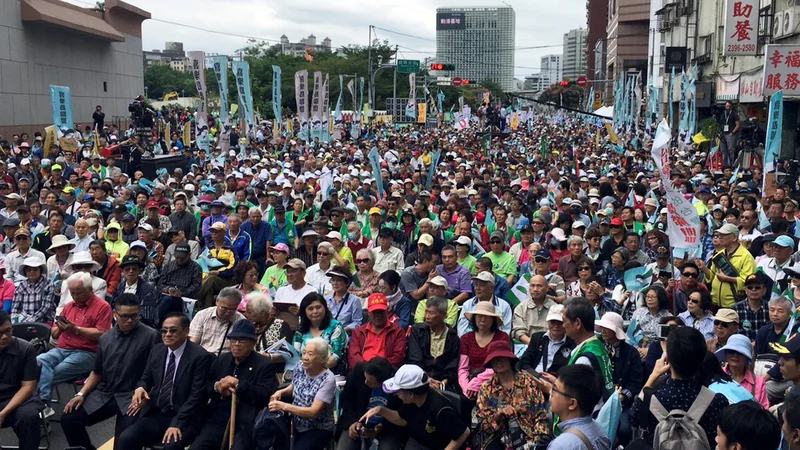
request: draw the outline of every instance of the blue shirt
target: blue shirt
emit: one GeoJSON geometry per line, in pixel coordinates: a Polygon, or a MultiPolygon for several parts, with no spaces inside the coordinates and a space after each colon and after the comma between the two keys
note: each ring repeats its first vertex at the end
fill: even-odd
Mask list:
{"type": "Polygon", "coordinates": [[[348,292],[338,303],[334,301],[334,294],[329,294],[325,296],[327,304],[333,318],[340,322],[346,328],[353,329],[362,323],[363,316],[360,299],[348,292]]]}
{"type": "Polygon", "coordinates": [[[271,225],[267,222],[262,220],[255,227],[249,219],[241,225],[241,230],[249,234],[251,241],[251,250],[252,256],[261,256],[266,255],[266,249],[267,243],[272,241],[273,237],[273,230],[271,225]]]}
{"type": "MultiPolygon", "coordinates": [[[[508,302],[493,295],[492,302],[495,308],[495,312],[499,314],[502,318],[502,325],[500,329],[510,335],[512,326],[513,313],[508,302]]],[[[472,330],[469,320],[465,317],[465,313],[470,312],[475,309],[475,307],[479,301],[477,297],[473,297],[463,303],[462,308],[457,321],[457,330],[459,337],[460,337],[472,330]]]]}
{"type": "Polygon", "coordinates": [[[251,238],[248,233],[240,228],[239,232],[235,239],[231,239],[228,229],[227,240],[229,241],[238,261],[243,261],[250,260],[251,256],[251,238]]]}
{"type": "Polygon", "coordinates": [[[586,447],[582,440],[575,434],[565,432],[570,428],[575,428],[581,431],[591,443],[594,450],[609,450],[611,446],[610,440],[604,429],[594,420],[589,416],[584,416],[560,422],[558,425],[562,433],[547,445],[547,450],[586,450],[586,447]]]}

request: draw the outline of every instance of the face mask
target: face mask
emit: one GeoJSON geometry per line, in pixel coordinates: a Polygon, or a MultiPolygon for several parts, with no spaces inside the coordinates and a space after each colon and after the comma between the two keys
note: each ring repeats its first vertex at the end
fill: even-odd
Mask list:
{"type": "Polygon", "coordinates": [[[386,222],[384,225],[384,227],[391,229],[395,229],[396,227],[396,223],[394,222],[386,222]]]}
{"type": "Polygon", "coordinates": [[[348,232],[347,235],[349,240],[355,240],[356,238],[356,233],[354,232],[348,232]]]}
{"type": "Polygon", "coordinates": [[[560,241],[553,237],[552,239],[551,237],[551,244],[555,246],[558,246],[560,241]]]}
{"type": "Polygon", "coordinates": [[[613,208],[605,208],[605,210],[608,216],[614,215],[613,214],[614,211],[613,208]]]}

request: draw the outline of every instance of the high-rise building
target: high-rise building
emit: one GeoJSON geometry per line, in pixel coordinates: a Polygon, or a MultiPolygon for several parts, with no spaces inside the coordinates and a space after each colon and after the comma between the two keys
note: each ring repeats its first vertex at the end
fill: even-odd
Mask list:
{"type": "Polygon", "coordinates": [[[558,82],[563,79],[562,62],[562,55],[556,54],[552,54],[541,57],[541,66],[540,79],[543,87],[546,88],[558,82]]]}
{"type": "Polygon", "coordinates": [[[562,74],[564,78],[572,81],[576,80],[579,76],[586,76],[586,52],[587,30],[582,28],[571,30],[563,36],[562,74]]]}
{"type": "Polygon", "coordinates": [[[513,90],[515,86],[514,77],[515,13],[512,7],[507,6],[497,7],[459,7],[437,8],[436,21],[437,63],[454,64],[455,68],[449,75],[468,79],[475,84],[487,79],[499,84],[505,90],[513,90]]]}
{"type": "MultiPolygon", "coordinates": [[[[606,32],[608,17],[608,0],[587,0],[586,4],[587,8],[587,60],[586,64],[587,68],[587,77],[591,80],[601,80],[605,79],[605,52],[606,32]]],[[[600,84],[596,89],[600,89],[600,84]]]]}

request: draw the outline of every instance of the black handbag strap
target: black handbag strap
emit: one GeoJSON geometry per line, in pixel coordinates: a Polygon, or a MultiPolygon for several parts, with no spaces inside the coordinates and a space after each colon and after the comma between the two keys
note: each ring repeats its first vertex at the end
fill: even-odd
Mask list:
{"type": "Polygon", "coordinates": [[[223,339],[218,350],[215,356],[219,356],[224,347],[224,344],[227,338],[228,333],[231,327],[231,323],[229,322],[226,328],[225,334],[223,335],[223,339]]]}

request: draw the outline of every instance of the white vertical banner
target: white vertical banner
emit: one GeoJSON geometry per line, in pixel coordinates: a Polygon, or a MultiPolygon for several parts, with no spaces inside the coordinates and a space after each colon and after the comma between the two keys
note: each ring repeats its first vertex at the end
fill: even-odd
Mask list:
{"type": "Polygon", "coordinates": [[[322,126],[321,124],[323,140],[326,142],[330,139],[330,135],[332,134],[330,118],[329,102],[330,98],[329,87],[329,75],[325,73],[325,77],[322,85],[321,94],[321,116],[322,126]]]}
{"type": "Polygon", "coordinates": [[[190,61],[195,85],[199,99],[199,104],[196,113],[196,122],[198,126],[207,125],[207,108],[206,95],[205,72],[205,57],[203,51],[191,51],[186,53],[190,61]]]}
{"type": "Polygon", "coordinates": [[[683,196],[680,192],[676,191],[670,180],[669,143],[672,135],[669,125],[663,118],[657,129],[653,142],[652,157],[659,173],[666,193],[668,215],[667,228],[666,232],[669,238],[670,245],[674,248],[697,248],[700,244],[700,219],[694,205],[683,196]]]}
{"type": "Polygon", "coordinates": [[[322,75],[321,71],[314,71],[314,77],[313,92],[311,102],[310,114],[311,120],[311,134],[310,138],[312,139],[319,136],[321,125],[321,105],[322,75]]]}
{"type": "Polygon", "coordinates": [[[759,13],[759,0],[725,0],[723,56],[736,56],[757,55],[757,50],[759,13]]]}
{"type": "Polygon", "coordinates": [[[305,137],[307,131],[309,114],[308,107],[308,70],[303,70],[295,73],[295,89],[297,113],[300,124],[300,130],[296,130],[297,135],[301,137],[305,137]]]}

